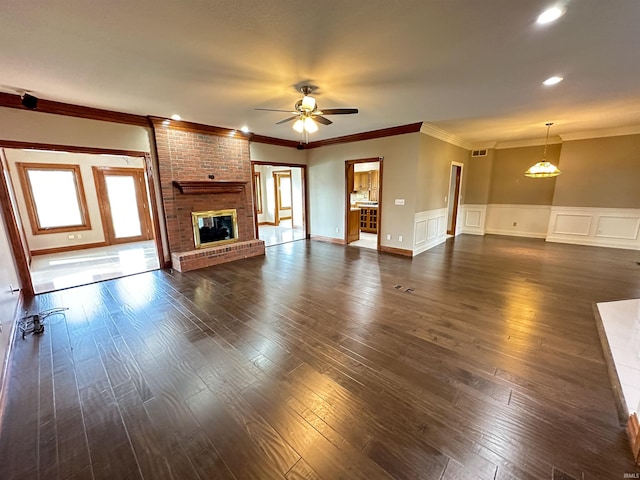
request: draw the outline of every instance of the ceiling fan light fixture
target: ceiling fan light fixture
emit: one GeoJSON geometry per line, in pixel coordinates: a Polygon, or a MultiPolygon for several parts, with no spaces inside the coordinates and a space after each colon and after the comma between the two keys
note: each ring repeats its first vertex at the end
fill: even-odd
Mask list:
{"type": "Polygon", "coordinates": [[[548,143],[549,132],[550,128],[553,123],[546,123],[547,131],[544,150],[543,159],[532,166],[525,172],[525,176],[532,178],[545,178],[554,177],[560,175],[561,171],[557,167],[546,160],[547,147],[548,143]]]}
{"type": "Polygon", "coordinates": [[[311,112],[315,109],[316,105],[316,101],[314,97],[304,95],[301,104],[301,108],[302,110],[307,112],[311,112]]]}
{"type": "Polygon", "coordinates": [[[318,127],[315,121],[310,117],[306,117],[304,120],[304,130],[305,130],[309,133],[314,133],[318,131],[318,127]]]}
{"type": "Polygon", "coordinates": [[[301,133],[304,131],[304,123],[302,119],[303,118],[300,118],[296,120],[293,125],[293,129],[298,132],[301,133]]]}

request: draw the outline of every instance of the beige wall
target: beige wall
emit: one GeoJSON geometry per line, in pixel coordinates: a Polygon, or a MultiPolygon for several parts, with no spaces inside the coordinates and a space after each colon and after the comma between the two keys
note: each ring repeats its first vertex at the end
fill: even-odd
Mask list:
{"type": "MultiPolygon", "coordinates": [[[[469,154],[468,150],[462,148],[427,135],[421,134],[420,139],[420,153],[417,165],[417,172],[415,213],[438,209],[447,207],[451,174],[451,162],[466,164],[469,154]]],[[[464,188],[466,180],[466,173],[463,167],[463,174],[461,190],[464,198],[464,188]]]]}
{"type": "Polygon", "coordinates": [[[640,208],[640,134],[570,141],[565,142],[562,148],[560,168],[563,172],[558,178],[552,205],[582,207],[640,208]]]}
{"type": "Polygon", "coordinates": [[[415,181],[420,144],[420,133],[412,133],[402,135],[329,146],[308,150],[309,203],[311,235],[339,238],[344,239],[345,195],[345,160],[383,157],[382,218],[380,229],[382,245],[410,250],[413,243],[413,228],[416,196],[415,181]],[[401,206],[395,205],[394,199],[405,199],[405,205],[401,206]],[[397,242],[398,235],[405,237],[403,242],[397,242]],[[386,234],[392,234],[392,240],[386,240],[386,234]]]}
{"type": "Polygon", "coordinates": [[[270,162],[306,164],[307,159],[305,150],[298,150],[295,148],[266,144],[250,142],[250,159],[253,161],[263,161],[270,162]]]}
{"type": "Polygon", "coordinates": [[[160,225],[165,261],[169,260],[169,252],[164,221],[164,216],[157,162],[151,128],[44,113],[40,112],[0,107],[0,140],[5,140],[58,145],[138,151],[150,153],[153,161],[154,180],[160,225]]]}
{"type": "Polygon", "coordinates": [[[460,203],[471,204],[488,204],[489,202],[493,164],[495,153],[495,149],[488,149],[487,156],[481,157],[471,157],[469,152],[469,159],[465,167],[465,184],[463,201],[460,203]]]}
{"type": "Polygon", "coordinates": [[[0,212],[0,316],[0,322],[2,326],[0,330],[0,381],[2,381],[2,372],[4,372],[4,362],[7,349],[9,344],[14,316],[19,296],[18,293],[10,293],[10,285],[15,289],[21,286],[19,282],[12,251],[7,234],[5,221],[2,212],[0,212]]]}
{"type": "MultiPolygon", "coordinates": [[[[502,149],[495,150],[490,182],[489,204],[552,205],[557,177],[537,179],[525,177],[524,173],[528,168],[542,159],[544,149],[544,145],[502,149]]],[[[547,151],[547,160],[563,170],[563,165],[560,160],[561,144],[549,144],[547,151]]],[[[478,174],[482,172],[474,172],[478,174]]]]}
{"type": "Polygon", "coordinates": [[[93,120],[8,108],[0,107],[0,139],[5,140],[62,145],[68,145],[98,148],[104,148],[150,152],[151,138],[151,128],[93,120]]]}
{"type": "Polygon", "coordinates": [[[13,149],[5,149],[14,190],[27,242],[30,250],[36,250],[101,242],[105,240],[93,174],[92,166],[105,166],[127,168],[143,168],[144,160],[140,157],[121,157],[72,153],[44,152],[13,149]],[[34,235],[31,228],[23,192],[16,165],[17,162],[32,163],[63,164],[79,165],[92,229],[75,232],[69,232],[75,235],[73,239],[68,239],[69,233],[56,233],[34,235]],[[79,233],[83,237],[80,239],[76,238],[79,233]]]}

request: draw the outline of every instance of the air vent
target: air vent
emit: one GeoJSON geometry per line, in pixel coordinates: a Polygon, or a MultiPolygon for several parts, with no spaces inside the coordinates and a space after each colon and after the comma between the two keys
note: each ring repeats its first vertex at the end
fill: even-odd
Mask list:
{"type": "Polygon", "coordinates": [[[473,150],[472,153],[472,157],[482,157],[487,156],[487,149],[481,149],[479,150],[473,150]]]}

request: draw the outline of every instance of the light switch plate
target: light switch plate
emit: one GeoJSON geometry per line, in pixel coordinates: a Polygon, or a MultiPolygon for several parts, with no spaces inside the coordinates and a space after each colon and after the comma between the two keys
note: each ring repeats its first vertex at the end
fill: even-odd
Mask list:
{"type": "Polygon", "coordinates": [[[405,199],[395,199],[395,205],[405,205],[405,199]]]}

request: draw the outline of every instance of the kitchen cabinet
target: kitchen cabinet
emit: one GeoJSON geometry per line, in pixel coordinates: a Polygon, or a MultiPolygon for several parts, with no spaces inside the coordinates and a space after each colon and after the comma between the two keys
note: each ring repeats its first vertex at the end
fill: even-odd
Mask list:
{"type": "Polygon", "coordinates": [[[360,236],[360,214],[361,210],[358,208],[351,208],[349,212],[348,221],[347,239],[347,243],[359,240],[360,236]]]}
{"type": "Polygon", "coordinates": [[[378,206],[360,206],[360,231],[370,233],[378,233],[378,206]]]}
{"type": "Polygon", "coordinates": [[[368,199],[371,201],[379,201],[379,170],[370,170],[372,171],[354,172],[354,182],[353,191],[360,192],[368,192],[368,199]]]}
{"type": "Polygon", "coordinates": [[[369,200],[372,201],[379,202],[379,170],[373,170],[369,172],[369,186],[370,184],[369,193],[369,200]]]}
{"type": "Polygon", "coordinates": [[[360,192],[369,190],[369,177],[368,172],[354,172],[354,190],[360,192]]]}

